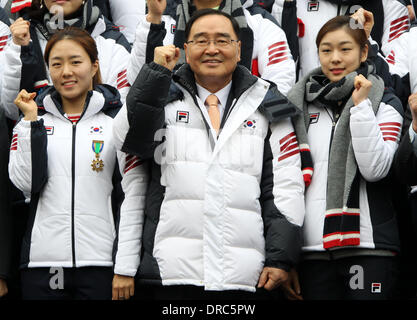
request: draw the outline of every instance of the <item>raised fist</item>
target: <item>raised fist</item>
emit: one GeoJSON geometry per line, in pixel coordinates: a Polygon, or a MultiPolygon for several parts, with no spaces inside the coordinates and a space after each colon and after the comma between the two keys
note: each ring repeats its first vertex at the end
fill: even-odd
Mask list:
{"type": "Polygon", "coordinates": [[[163,13],[166,8],[167,4],[166,0],[149,0],[145,1],[147,2],[148,13],[146,18],[148,22],[150,22],[154,24],[160,24],[161,22],[161,18],[163,13]]]}
{"type": "Polygon", "coordinates": [[[30,22],[20,17],[10,26],[10,30],[12,35],[13,41],[16,45],[25,46],[29,45],[31,39],[30,34],[29,28],[30,26],[30,22]]]}
{"type": "Polygon", "coordinates": [[[362,8],[358,9],[355,13],[351,15],[351,18],[355,19],[363,28],[366,34],[366,35],[368,39],[370,35],[374,24],[374,20],[373,13],[362,8]]]}
{"type": "Polygon", "coordinates": [[[154,51],[154,62],[167,68],[172,71],[180,57],[180,50],[173,45],[168,45],[164,46],[156,47],[154,51]]]}
{"type": "Polygon", "coordinates": [[[29,93],[24,89],[20,91],[18,95],[14,101],[15,105],[21,110],[24,115],[24,119],[30,121],[36,121],[37,119],[37,115],[38,109],[37,105],[34,100],[36,93],[29,93]]]}
{"type": "Polygon", "coordinates": [[[369,91],[371,90],[372,84],[369,80],[367,80],[363,75],[359,75],[355,77],[354,84],[354,88],[355,88],[352,94],[352,99],[354,103],[355,106],[359,104],[368,98],[369,91]]]}

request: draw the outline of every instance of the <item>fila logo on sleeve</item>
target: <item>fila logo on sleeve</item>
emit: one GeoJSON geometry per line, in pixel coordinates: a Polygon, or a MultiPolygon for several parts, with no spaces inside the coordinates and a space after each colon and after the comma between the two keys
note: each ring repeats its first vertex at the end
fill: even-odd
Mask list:
{"type": "Polygon", "coordinates": [[[189,121],[189,112],[187,111],[177,111],[176,120],[176,122],[188,123],[189,121]]]}
{"type": "Polygon", "coordinates": [[[319,9],[319,1],[309,1],[307,5],[308,5],[307,10],[309,12],[314,11],[318,11],[319,9]]]}

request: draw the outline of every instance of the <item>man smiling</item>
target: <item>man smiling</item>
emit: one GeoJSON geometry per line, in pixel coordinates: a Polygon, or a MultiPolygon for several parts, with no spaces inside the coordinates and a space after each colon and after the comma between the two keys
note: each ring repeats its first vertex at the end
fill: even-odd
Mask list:
{"type": "Polygon", "coordinates": [[[139,287],[143,283],[151,284],[151,291],[156,299],[188,299],[264,297],[267,290],[272,290],[287,280],[290,268],[296,264],[301,243],[300,230],[304,216],[304,183],[300,168],[300,153],[290,118],[295,110],[273,85],[250,74],[249,70],[237,64],[240,58],[239,26],[232,17],[221,11],[206,9],[195,12],[185,28],[186,40],[184,47],[187,63],[172,75],[172,71],[179,57],[179,49],[172,45],[155,48],[154,62],[144,65],[127,98],[127,105],[115,119],[114,134],[119,143],[118,147],[151,162],[152,180],[148,190],[144,229],[142,239],[143,249],[137,277],[139,281],[138,292],[150,292],[139,287]],[[154,137],[162,134],[166,138],[163,143],[155,142],[154,137]]]}

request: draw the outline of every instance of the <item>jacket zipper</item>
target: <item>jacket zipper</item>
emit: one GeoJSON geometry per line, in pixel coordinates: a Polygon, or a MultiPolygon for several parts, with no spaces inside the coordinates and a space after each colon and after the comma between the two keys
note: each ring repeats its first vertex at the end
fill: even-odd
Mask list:
{"type": "Polygon", "coordinates": [[[333,138],[335,129],[336,123],[333,119],[332,121],[332,128],[330,140],[329,151],[329,157],[330,155],[332,143],[333,138]]]}
{"type": "Polygon", "coordinates": [[[76,129],[76,123],[73,123],[72,132],[72,170],[71,168],[72,174],[72,184],[71,189],[72,187],[71,202],[71,229],[72,229],[71,233],[72,249],[72,263],[74,268],[76,267],[75,250],[75,214],[74,210],[75,198],[75,151],[76,129]]]}
{"type": "Polygon", "coordinates": [[[330,138],[329,151],[329,157],[330,157],[332,142],[334,135],[335,129],[338,119],[340,115],[339,113],[333,113],[333,118],[330,114],[327,109],[328,108],[325,108],[327,113],[328,113],[330,118],[331,118],[332,124],[332,129],[330,138]]]}
{"type": "Polygon", "coordinates": [[[76,267],[75,246],[75,207],[74,209],[75,203],[75,167],[76,133],[76,126],[83,116],[87,108],[87,103],[89,100],[88,95],[82,112],[77,122],[73,123],[71,119],[66,119],[71,122],[72,126],[72,156],[71,175],[71,179],[72,183],[71,188],[71,236],[72,256],[72,264],[74,268],[76,267]]]}
{"type": "Polygon", "coordinates": [[[234,99],[234,101],[232,101],[232,104],[228,111],[226,115],[224,123],[225,122],[226,122],[232,111],[237,103],[237,100],[239,99],[234,99]]]}

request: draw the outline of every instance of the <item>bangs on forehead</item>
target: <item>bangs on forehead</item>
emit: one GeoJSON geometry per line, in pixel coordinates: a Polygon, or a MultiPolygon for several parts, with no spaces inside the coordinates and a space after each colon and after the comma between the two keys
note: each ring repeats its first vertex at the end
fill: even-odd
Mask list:
{"type": "Polygon", "coordinates": [[[321,42],[326,34],[335,31],[339,30],[343,30],[352,37],[354,41],[362,48],[364,48],[368,41],[365,31],[361,28],[353,29],[350,24],[351,18],[348,16],[338,16],[331,19],[325,23],[319,31],[316,38],[316,45],[318,49],[321,44],[321,42]]]}

